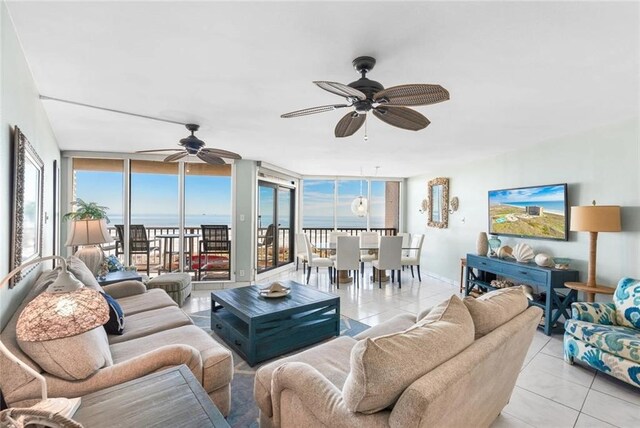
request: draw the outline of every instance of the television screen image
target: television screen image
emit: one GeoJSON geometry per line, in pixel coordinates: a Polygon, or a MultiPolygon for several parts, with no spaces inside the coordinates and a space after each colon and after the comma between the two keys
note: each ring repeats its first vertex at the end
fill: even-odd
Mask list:
{"type": "Polygon", "coordinates": [[[566,240],[568,236],[567,228],[567,184],[552,185],[538,186],[489,191],[489,230],[491,234],[543,239],[566,240]]]}

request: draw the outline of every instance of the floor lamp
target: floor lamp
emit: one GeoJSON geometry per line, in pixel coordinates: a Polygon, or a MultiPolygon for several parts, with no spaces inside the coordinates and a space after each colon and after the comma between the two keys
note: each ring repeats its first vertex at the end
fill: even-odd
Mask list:
{"type": "Polygon", "coordinates": [[[597,206],[594,201],[592,206],[577,206],[571,207],[571,212],[570,231],[584,231],[590,233],[590,247],[588,267],[588,278],[586,284],[580,284],[574,288],[585,292],[587,296],[587,301],[592,303],[595,299],[595,294],[599,292],[608,292],[607,287],[598,286],[596,282],[596,252],[598,232],[617,232],[621,231],[621,218],[619,206],[597,206]]]}
{"type": "MultiPolygon", "coordinates": [[[[67,271],[66,260],[59,256],[48,256],[30,261],[13,270],[0,281],[0,288],[7,284],[12,277],[28,266],[54,259],[60,262],[61,270],[55,280],[46,290],[30,301],[20,314],[16,328],[18,338],[27,341],[45,341],[78,335],[104,324],[109,318],[109,308],[105,300],[99,292],[86,287],[71,274],[67,271]],[[65,329],[60,330],[57,326],[65,324],[65,329]]],[[[31,408],[58,414],[67,417],[71,417],[80,404],[80,398],[48,398],[47,384],[44,376],[18,358],[0,340],[0,351],[12,362],[16,364],[40,383],[42,401],[31,408]]]]}

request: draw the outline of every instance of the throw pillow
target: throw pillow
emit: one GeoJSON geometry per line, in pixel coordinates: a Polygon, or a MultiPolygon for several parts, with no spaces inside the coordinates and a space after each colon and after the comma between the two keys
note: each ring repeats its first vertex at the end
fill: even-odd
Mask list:
{"type": "Polygon", "coordinates": [[[97,372],[101,368],[113,365],[107,337],[105,330],[100,326],[79,335],[54,340],[35,342],[23,341],[18,338],[18,344],[22,350],[46,372],[63,379],[72,381],[85,379],[97,372]]]}
{"type": "Polygon", "coordinates": [[[465,297],[463,301],[470,313],[475,326],[475,338],[477,339],[489,333],[510,320],[528,308],[528,301],[521,287],[511,287],[489,292],[477,298],[469,297],[465,297]]]}
{"type": "Polygon", "coordinates": [[[371,414],[394,405],[405,389],[422,376],[459,353],[474,342],[474,324],[468,311],[457,295],[434,307],[419,323],[402,332],[359,341],[352,350],[350,362],[351,370],[345,382],[342,392],[345,403],[350,411],[371,414]]]}
{"type": "Polygon", "coordinates": [[[125,269],[123,265],[117,257],[113,255],[111,255],[106,258],[106,260],[109,272],[121,271],[125,269]]]}
{"type": "Polygon", "coordinates": [[[619,282],[613,298],[616,311],[616,323],[621,326],[632,327],[630,328],[640,329],[640,280],[636,280],[631,278],[622,278],[619,282]]]}
{"type": "Polygon", "coordinates": [[[104,292],[100,292],[106,300],[109,306],[109,319],[103,326],[107,334],[122,335],[124,330],[125,323],[125,319],[123,311],[121,307],[117,301],[111,296],[104,292]]]}
{"type": "Polygon", "coordinates": [[[58,267],[53,270],[48,270],[41,273],[38,278],[35,282],[24,301],[25,302],[29,302],[32,300],[48,288],[57,278],[62,268],[58,267]]]}
{"type": "Polygon", "coordinates": [[[94,275],[84,263],[82,260],[75,256],[71,256],[67,258],[67,267],[68,271],[72,273],[75,277],[87,287],[95,290],[101,292],[102,288],[97,281],[94,275]]]}

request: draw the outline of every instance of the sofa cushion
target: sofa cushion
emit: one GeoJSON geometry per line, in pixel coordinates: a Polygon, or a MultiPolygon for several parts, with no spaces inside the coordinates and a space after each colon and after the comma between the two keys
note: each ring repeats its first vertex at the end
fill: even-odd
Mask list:
{"type": "Polygon", "coordinates": [[[109,307],[109,319],[103,326],[107,334],[118,335],[122,335],[124,331],[125,321],[125,317],[121,307],[117,301],[113,297],[106,293],[102,292],[101,294],[106,300],[109,307]]]}
{"type": "Polygon", "coordinates": [[[640,363],[640,330],[627,327],[596,324],[572,319],[565,322],[565,330],[572,336],[606,352],[613,354],[625,359],[640,363]]]}
{"type": "Polygon", "coordinates": [[[470,313],[475,326],[475,335],[477,339],[489,333],[501,325],[512,319],[528,308],[528,300],[522,290],[522,287],[510,287],[487,293],[477,298],[469,297],[465,297],[463,301],[470,313]]]}
{"type": "Polygon", "coordinates": [[[631,278],[622,278],[619,282],[613,298],[616,310],[616,321],[618,325],[640,329],[640,280],[636,280],[631,278]]]}
{"type": "Polygon", "coordinates": [[[67,258],[67,270],[73,274],[79,281],[83,283],[86,287],[91,288],[97,291],[102,291],[102,288],[97,281],[94,275],[85,264],[81,259],[75,256],[71,256],[67,258]]]}
{"type": "Polygon", "coordinates": [[[42,272],[34,283],[29,292],[27,296],[23,302],[28,303],[44,291],[57,279],[58,275],[61,271],[60,267],[53,270],[46,270],[42,272]]]}
{"type": "Polygon", "coordinates": [[[158,289],[152,289],[154,290],[149,290],[145,293],[122,298],[118,299],[118,302],[121,306],[126,317],[134,314],[155,309],[172,306],[177,306],[177,303],[170,298],[164,290],[158,289]]]}
{"type": "Polygon", "coordinates": [[[192,324],[190,318],[180,309],[174,306],[170,306],[162,308],[146,311],[127,316],[127,325],[125,330],[122,335],[108,335],[109,344],[119,343],[145,336],[169,329],[192,324]]]}
{"type": "Polygon", "coordinates": [[[81,334],[58,339],[36,342],[23,341],[18,338],[18,343],[21,349],[46,372],[66,380],[84,380],[102,368],[111,366],[113,362],[104,328],[100,326],[81,334]]]}
{"type": "Polygon", "coordinates": [[[459,353],[474,341],[474,324],[468,310],[457,296],[452,297],[434,307],[427,316],[414,326],[403,332],[360,341],[352,349],[350,361],[351,370],[342,390],[345,403],[352,412],[374,413],[394,405],[404,390],[416,380],[431,370],[459,353]]]}
{"type": "Polygon", "coordinates": [[[259,368],[256,373],[254,385],[254,397],[263,415],[272,417],[271,384],[273,372],[279,367],[288,362],[302,362],[310,365],[321,373],[338,388],[342,389],[349,372],[349,356],[353,347],[358,342],[349,336],[342,336],[312,348],[289,357],[282,358],[259,368]]]}
{"type": "Polygon", "coordinates": [[[231,352],[213,339],[203,330],[193,325],[188,325],[166,330],[146,336],[111,345],[111,352],[115,364],[152,351],[162,346],[179,344],[191,346],[200,352],[203,364],[202,385],[207,392],[213,391],[230,383],[233,375],[233,364],[231,352]]]}

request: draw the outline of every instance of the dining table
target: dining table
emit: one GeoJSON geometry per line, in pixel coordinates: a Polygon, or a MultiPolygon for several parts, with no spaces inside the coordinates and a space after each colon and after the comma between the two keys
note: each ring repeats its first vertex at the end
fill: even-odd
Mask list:
{"type": "MultiPolygon", "coordinates": [[[[324,241],[311,246],[320,252],[320,253],[328,256],[328,254],[336,251],[337,243],[328,242],[324,241]]],[[[348,271],[340,271],[338,277],[338,284],[347,284],[352,282],[353,280],[348,271]]],[[[379,249],[379,243],[373,244],[360,244],[360,250],[363,251],[377,252],[379,249]]],[[[390,277],[387,275],[385,270],[380,270],[381,275],[380,282],[388,282],[390,277]]],[[[377,269],[373,269],[373,275],[369,278],[374,282],[378,282],[377,269]]],[[[409,250],[420,250],[416,247],[403,247],[402,248],[403,253],[409,250]]]]}
{"type": "MultiPolygon", "coordinates": [[[[165,258],[168,254],[168,260],[163,260],[162,267],[170,272],[175,270],[179,270],[179,261],[175,264],[173,260],[174,248],[174,241],[180,238],[180,234],[176,233],[157,234],[156,237],[162,239],[162,253],[165,258]],[[177,265],[175,269],[173,264],[177,265]]],[[[194,247],[193,240],[200,237],[200,233],[184,233],[183,237],[186,243],[188,259],[185,263],[187,268],[184,270],[187,271],[192,270],[190,265],[192,260],[194,247]]],[[[178,249],[175,249],[175,254],[179,253],[178,249]]]]}

